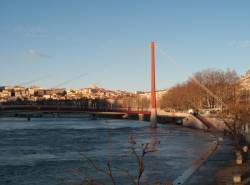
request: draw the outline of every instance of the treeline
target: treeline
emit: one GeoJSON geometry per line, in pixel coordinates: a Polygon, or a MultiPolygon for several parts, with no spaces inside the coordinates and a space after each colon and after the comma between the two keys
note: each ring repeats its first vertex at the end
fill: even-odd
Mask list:
{"type": "Polygon", "coordinates": [[[229,103],[236,100],[239,96],[240,82],[240,78],[234,70],[227,70],[225,71],[221,70],[207,69],[196,73],[190,78],[186,81],[173,87],[161,98],[160,103],[160,107],[164,109],[185,110],[192,108],[195,109],[220,108],[229,103]]]}

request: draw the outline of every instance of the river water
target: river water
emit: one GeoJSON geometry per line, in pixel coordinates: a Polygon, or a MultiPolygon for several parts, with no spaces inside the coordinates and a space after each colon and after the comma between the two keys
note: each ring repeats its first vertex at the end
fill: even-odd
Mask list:
{"type": "Polygon", "coordinates": [[[179,176],[202,154],[206,151],[209,145],[214,139],[209,134],[202,131],[186,128],[174,125],[159,125],[157,129],[150,129],[149,123],[129,120],[89,120],[85,118],[33,118],[30,122],[21,118],[0,118],[0,185],[37,185],[78,184],[83,178],[97,179],[110,184],[109,178],[93,166],[93,164],[101,169],[105,169],[107,161],[111,161],[111,167],[115,178],[119,185],[126,184],[132,184],[130,179],[125,172],[129,170],[132,176],[135,175],[136,165],[134,155],[131,154],[131,146],[127,139],[132,137],[136,142],[136,150],[139,155],[141,151],[141,144],[150,143],[157,141],[156,151],[146,155],[145,160],[145,171],[143,177],[143,181],[152,182],[157,180],[162,181],[169,180],[173,180],[179,176]]]}

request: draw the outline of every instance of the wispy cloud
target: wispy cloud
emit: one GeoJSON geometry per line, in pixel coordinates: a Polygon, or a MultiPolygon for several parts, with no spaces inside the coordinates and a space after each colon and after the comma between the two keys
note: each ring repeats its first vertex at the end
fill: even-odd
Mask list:
{"type": "Polygon", "coordinates": [[[233,48],[250,48],[250,40],[244,40],[242,41],[232,41],[228,43],[229,46],[233,48]]]}
{"type": "Polygon", "coordinates": [[[37,51],[33,49],[29,49],[29,50],[23,52],[17,53],[0,54],[0,61],[1,59],[4,60],[27,60],[34,61],[38,60],[51,58],[52,57],[44,53],[37,51]]]}
{"type": "Polygon", "coordinates": [[[23,36],[32,37],[47,37],[48,30],[46,28],[39,26],[19,26],[15,28],[14,27],[14,32],[17,33],[25,35],[23,36]]]}
{"type": "Polygon", "coordinates": [[[23,57],[29,59],[34,60],[43,59],[50,58],[52,57],[44,53],[42,53],[38,51],[32,50],[34,49],[30,49],[26,51],[22,54],[23,57]]]}

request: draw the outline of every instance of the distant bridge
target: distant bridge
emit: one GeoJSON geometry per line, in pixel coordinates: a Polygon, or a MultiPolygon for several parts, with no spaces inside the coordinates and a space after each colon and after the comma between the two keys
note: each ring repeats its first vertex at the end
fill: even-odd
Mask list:
{"type": "MultiPolygon", "coordinates": [[[[67,116],[71,117],[76,115],[79,116],[87,116],[91,119],[95,119],[98,117],[102,117],[126,119],[134,119],[144,121],[150,121],[151,111],[147,109],[145,110],[141,110],[134,108],[117,108],[113,109],[107,108],[89,108],[70,105],[64,106],[66,105],[2,105],[0,108],[0,115],[19,117],[23,117],[29,120],[33,117],[45,117],[49,115],[53,117],[67,117],[67,116]]],[[[203,129],[208,129],[212,127],[205,119],[200,116],[196,115],[196,116],[186,113],[176,112],[166,112],[163,110],[157,109],[157,122],[162,123],[176,123],[198,128],[203,129]]]]}
{"type": "Polygon", "coordinates": [[[141,114],[150,115],[150,110],[142,110],[134,108],[109,108],[89,108],[77,106],[54,105],[3,105],[1,106],[0,107],[0,112],[21,111],[40,112],[60,113],[105,113],[103,112],[111,113],[132,114],[141,114]]]}

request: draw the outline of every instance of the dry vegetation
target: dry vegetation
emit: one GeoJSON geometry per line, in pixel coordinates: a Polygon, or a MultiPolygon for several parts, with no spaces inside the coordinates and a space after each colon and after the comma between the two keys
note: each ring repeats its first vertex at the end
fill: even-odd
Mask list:
{"type": "Polygon", "coordinates": [[[235,71],[227,70],[228,71],[214,70],[210,69],[195,73],[190,79],[183,83],[177,85],[173,87],[165,94],[161,100],[161,108],[167,109],[169,108],[177,110],[186,110],[190,108],[200,109],[209,108],[214,108],[221,107],[232,99],[235,95],[235,91],[237,87],[239,82],[239,78],[235,71]]]}
{"type": "Polygon", "coordinates": [[[238,148],[246,142],[244,138],[244,129],[246,124],[250,123],[250,112],[249,95],[249,91],[243,88],[240,83],[240,79],[236,72],[231,70],[224,71],[218,70],[213,70],[210,69],[195,73],[190,79],[183,83],[175,86],[168,91],[163,97],[161,101],[161,108],[174,110],[181,111],[185,111],[191,108],[199,110],[204,109],[211,109],[215,108],[221,111],[216,114],[217,118],[222,120],[226,124],[225,133],[229,135],[235,142],[235,146],[238,148]]]}

